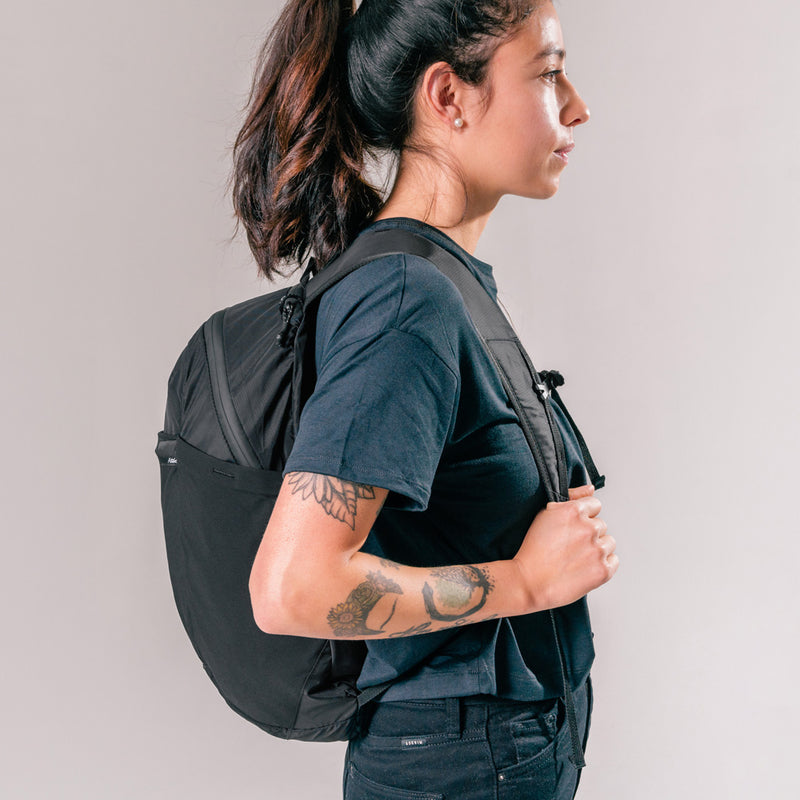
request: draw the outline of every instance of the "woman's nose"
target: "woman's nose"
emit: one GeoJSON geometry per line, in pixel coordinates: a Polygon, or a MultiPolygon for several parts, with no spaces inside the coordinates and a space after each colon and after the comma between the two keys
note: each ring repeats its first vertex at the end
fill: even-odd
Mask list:
{"type": "Polygon", "coordinates": [[[562,109],[562,124],[568,127],[571,127],[586,123],[590,117],[590,112],[588,107],[571,83],[568,88],[570,92],[568,101],[562,109]]]}

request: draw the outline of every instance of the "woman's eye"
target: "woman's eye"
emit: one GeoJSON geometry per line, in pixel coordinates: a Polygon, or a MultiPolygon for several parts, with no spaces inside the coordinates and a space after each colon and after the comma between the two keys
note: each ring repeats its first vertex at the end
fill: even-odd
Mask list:
{"type": "Polygon", "coordinates": [[[559,75],[563,74],[563,70],[554,70],[543,74],[545,75],[541,76],[551,83],[555,83],[557,80],[559,75]]]}

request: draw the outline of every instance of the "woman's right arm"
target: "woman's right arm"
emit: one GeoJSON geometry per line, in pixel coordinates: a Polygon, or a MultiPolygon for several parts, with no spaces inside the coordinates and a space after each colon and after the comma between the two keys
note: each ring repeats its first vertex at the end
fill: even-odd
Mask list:
{"type": "Polygon", "coordinates": [[[360,639],[397,637],[440,630],[498,617],[514,616],[567,605],[608,581],[618,569],[615,542],[598,516],[601,506],[591,486],[570,490],[570,501],[550,504],[536,516],[516,556],[508,560],[430,568],[404,566],[360,551],[389,491],[315,473],[293,472],[286,475],[251,571],[250,592],[256,624],[265,632],[324,638],[360,639]]]}

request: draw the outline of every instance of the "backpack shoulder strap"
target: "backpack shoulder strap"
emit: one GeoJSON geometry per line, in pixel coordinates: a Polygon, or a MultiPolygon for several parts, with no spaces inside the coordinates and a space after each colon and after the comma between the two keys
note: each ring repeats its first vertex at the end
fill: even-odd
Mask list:
{"type": "MultiPolygon", "coordinates": [[[[339,279],[368,261],[381,256],[396,253],[419,255],[429,260],[456,285],[462,296],[484,346],[496,368],[521,425],[549,499],[564,500],[568,497],[565,452],[550,406],[550,385],[537,372],[506,317],[466,264],[452,253],[422,236],[406,230],[395,229],[368,233],[359,238],[350,249],[323,271],[333,268],[323,280],[309,291],[308,299],[318,296],[339,279]]],[[[561,668],[563,687],[572,748],[571,759],[577,768],[585,766],[583,750],[580,742],[572,692],[567,679],[567,666],[553,609],[549,613],[561,668]]],[[[575,429],[592,481],[597,473],[582,436],[575,429]]],[[[374,694],[364,698],[369,700],[385,691],[386,685],[374,687],[374,694]]]]}
{"type": "Polygon", "coordinates": [[[358,268],[371,261],[393,254],[411,254],[429,258],[436,249],[442,249],[426,238],[404,229],[389,229],[377,231],[368,231],[359,236],[345,251],[307,281],[305,293],[305,303],[309,304],[319,297],[329,288],[358,268]]]}
{"type": "Polygon", "coordinates": [[[565,458],[561,437],[557,433],[549,402],[550,392],[573,426],[591,482],[599,489],[606,480],[599,474],[584,439],[551,383],[538,373],[504,313],[464,262],[454,254],[420,234],[402,228],[363,233],[348,249],[305,284],[305,302],[306,306],[347,275],[372,260],[391,254],[413,254],[429,260],[456,285],[462,296],[485,348],[496,367],[501,380],[517,415],[551,500],[567,499],[567,482],[565,458]]]}
{"type": "MultiPolygon", "coordinates": [[[[530,396],[531,385],[540,401],[550,395],[558,403],[574,432],[591,482],[597,490],[605,484],[605,477],[600,475],[584,439],[556,389],[556,380],[554,376],[558,375],[559,385],[563,384],[563,377],[554,371],[537,373],[506,316],[469,269],[448,251],[439,248],[432,260],[459,288],[478,331],[499,372],[511,401],[522,421],[519,405],[525,411],[525,398],[530,396]],[[528,377],[521,371],[523,361],[527,367],[528,377]],[[460,270],[455,268],[455,261],[462,266],[460,270]],[[520,363],[519,354],[524,357],[520,363]]],[[[532,451],[537,446],[529,441],[532,451]]],[[[523,422],[523,429],[529,432],[523,422]]]]}
{"type": "Polygon", "coordinates": [[[420,234],[400,229],[364,233],[345,253],[321,271],[309,284],[306,297],[307,302],[318,296],[337,281],[368,261],[390,254],[408,254],[420,256],[430,261],[457,286],[462,296],[485,349],[493,362],[519,420],[550,500],[566,499],[566,467],[562,441],[555,428],[555,422],[547,402],[547,388],[539,377],[506,317],[469,268],[460,258],[420,234]],[[321,279],[319,284],[312,286],[317,278],[321,279]]]}

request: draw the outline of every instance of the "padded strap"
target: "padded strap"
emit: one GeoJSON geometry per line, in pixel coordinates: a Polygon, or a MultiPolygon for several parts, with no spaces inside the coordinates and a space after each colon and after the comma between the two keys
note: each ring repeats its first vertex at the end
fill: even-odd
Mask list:
{"type": "Polygon", "coordinates": [[[532,452],[549,500],[566,500],[568,496],[564,446],[548,401],[549,390],[536,371],[528,355],[501,309],[465,263],[449,251],[421,235],[401,228],[363,233],[351,247],[308,282],[306,289],[306,306],[318,297],[328,288],[365,263],[390,254],[408,254],[420,256],[430,261],[457,286],[484,346],[496,367],[532,452]]]}
{"type": "MultiPolygon", "coordinates": [[[[466,264],[450,252],[423,236],[399,229],[363,234],[348,251],[321,272],[314,280],[322,278],[315,286],[311,280],[306,296],[307,303],[355,269],[371,260],[394,253],[418,255],[429,260],[456,285],[462,296],[486,350],[493,361],[528,442],[549,500],[567,500],[568,492],[564,446],[549,404],[550,389],[539,375],[504,314],[466,264]]],[[[578,770],[586,765],[583,750],[579,737],[573,694],[568,681],[566,663],[554,612],[549,610],[561,671],[565,706],[572,746],[571,761],[578,770]]],[[[381,685],[370,696],[362,695],[364,704],[382,693],[389,687],[381,685]]],[[[582,437],[578,436],[582,451],[588,452],[582,437]]],[[[596,473],[593,460],[588,459],[592,469],[596,473]]]]}

